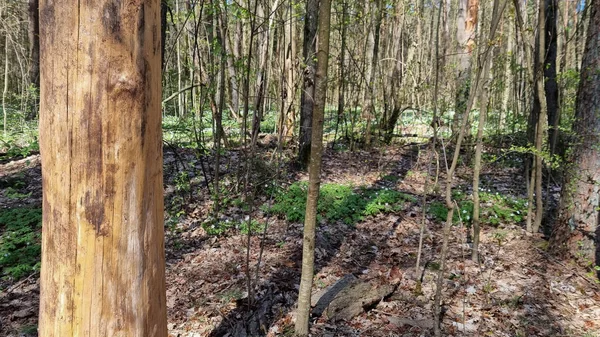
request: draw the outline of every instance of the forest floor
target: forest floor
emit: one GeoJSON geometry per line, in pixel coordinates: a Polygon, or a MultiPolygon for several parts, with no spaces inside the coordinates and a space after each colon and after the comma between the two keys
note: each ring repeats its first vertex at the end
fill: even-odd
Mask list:
{"type": "MultiPolygon", "coordinates": [[[[243,223],[248,215],[262,224],[268,224],[266,235],[256,234],[250,240],[249,268],[246,260],[248,236],[234,227],[217,235],[210,235],[205,224],[213,202],[198,173],[201,166],[192,150],[165,148],[166,219],[168,335],[182,337],[219,336],[291,336],[301,267],[302,243],[302,223],[287,221],[266,211],[264,205],[270,203],[271,197],[267,192],[256,194],[254,211],[235,203],[226,204],[220,212],[219,222],[243,223]],[[192,183],[177,204],[174,200],[182,188],[177,179],[181,170],[188,170],[192,183]],[[251,294],[248,294],[247,275],[252,277],[251,294]]],[[[421,276],[415,273],[415,266],[423,211],[421,195],[429,166],[424,148],[394,145],[370,151],[338,152],[327,150],[324,156],[323,182],[366,187],[379,190],[396,190],[415,197],[401,208],[365,217],[350,226],[340,221],[321,221],[317,231],[316,260],[314,294],[349,276],[374,288],[389,289],[382,297],[364,304],[360,312],[345,320],[336,320],[336,312],[326,312],[312,320],[311,336],[432,336],[432,307],[442,239],[442,222],[427,205],[421,266],[426,266],[421,276]],[[416,291],[419,277],[423,280],[421,292],[416,291]]],[[[543,236],[529,236],[525,234],[523,216],[509,222],[501,219],[482,226],[479,264],[472,262],[466,227],[460,220],[452,229],[443,290],[443,336],[600,336],[600,288],[584,269],[546,253],[548,243],[543,236]]],[[[35,336],[39,295],[39,275],[34,274],[17,282],[4,281],[0,285],[0,336],[35,336]]],[[[22,199],[8,198],[4,192],[0,197],[1,208],[41,207],[41,178],[38,157],[0,166],[0,182],[5,186],[15,179],[27,182],[19,186],[19,192],[28,196],[22,199]]],[[[482,174],[482,188],[489,193],[511,198],[524,198],[525,186],[520,167],[497,162],[485,164],[482,174]]],[[[280,165],[281,173],[274,183],[285,186],[308,177],[288,165],[280,165]]],[[[471,168],[463,165],[458,168],[455,184],[468,196],[472,177],[471,168]]],[[[233,151],[224,156],[222,172],[234,176],[238,152],[233,151]]],[[[427,201],[428,205],[443,203],[443,198],[431,196],[427,201]]],[[[271,153],[263,148],[259,157],[269,161],[271,153]]],[[[205,158],[207,167],[213,165],[212,158],[205,158]]],[[[442,171],[439,182],[446,180],[442,171]]],[[[233,190],[233,185],[223,184],[233,190]]]]}

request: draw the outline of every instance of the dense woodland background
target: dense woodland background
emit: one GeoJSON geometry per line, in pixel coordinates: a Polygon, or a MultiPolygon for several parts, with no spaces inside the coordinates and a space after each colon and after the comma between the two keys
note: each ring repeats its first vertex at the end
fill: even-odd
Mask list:
{"type": "MultiPolygon", "coordinates": [[[[600,190],[600,3],[596,0],[415,0],[332,0],[326,95],[323,123],[323,165],[318,207],[311,333],[320,336],[457,335],[532,336],[598,336],[600,325],[599,251],[600,190]],[[329,300],[323,290],[335,283],[341,290],[329,300]]],[[[322,153],[310,153],[316,91],[319,1],[269,0],[227,1],[209,0],[162,1],[162,107],[169,328],[174,336],[220,336],[291,335],[298,291],[308,180],[306,170],[322,153]]],[[[40,81],[39,0],[0,1],[0,53],[3,123],[0,147],[0,204],[0,312],[7,315],[0,321],[0,337],[36,333],[41,216],[38,128],[40,81]]]]}

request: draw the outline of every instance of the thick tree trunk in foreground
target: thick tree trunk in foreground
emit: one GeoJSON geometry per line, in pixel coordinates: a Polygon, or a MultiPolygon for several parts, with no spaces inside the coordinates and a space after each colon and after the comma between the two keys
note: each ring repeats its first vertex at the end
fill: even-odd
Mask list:
{"type": "Polygon", "coordinates": [[[582,63],[580,82],[576,106],[576,118],[574,124],[574,131],[579,137],[579,141],[574,149],[571,162],[573,166],[563,188],[561,216],[555,225],[553,233],[553,247],[558,250],[566,248],[572,255],[580,258],[582,263],[600,265],[600,252],[598,243],[600,227],[600,121],[600,74],[598,70],[600,66],[600,1],[594,1],[589,8],[590,12],[590,21],[587,41],[582,63]]]}
{"type": "Polygon", "coordinates": [[[160,4],[158,0],[148,0],[121,3],[103,0],[95,2],[66,1],[55,5],[53,1],[42,0],[40,4],[41,82],[41,108],[40,131],[43,183],[43,230],[39,335],[44,337],[95,336],[116,336],[167,337],[164,250],[161,119],[161,55],[160,4]]]}
{"type": "Polygon", "coordinates": [[[296,334],[300,336],[308,336],[309,329],[308,325],[311,300],[312,283],[314,270],[315,233],[317,210],[317,205],[319,193],[323,146],[323,132],[324,114],[327,90],[327,80],[331,7],[331,0],[321,0],[319,8],[319,37],[315,91],[315,104],[313,112],[312,125],[311,154],[309,169],[309,187],[307,197],[303,243],[302,273],[298,299],[298,308],[295,326],[296,334]]]}

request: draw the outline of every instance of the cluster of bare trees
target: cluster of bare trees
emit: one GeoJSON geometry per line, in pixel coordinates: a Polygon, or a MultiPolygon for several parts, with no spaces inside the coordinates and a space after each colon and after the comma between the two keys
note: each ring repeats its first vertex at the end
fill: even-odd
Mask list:
{"type": "MultiPolygon", "coordinates": [[[[308,317],[314,258],[314,237],[324,125],[328,112],[336,124],[334,137],[344,138],[352,148],[391,140],[403,111],[409,110],[429,116],[433,129],[432,154],[452,143],[453,155],[448,157],[445,190],[448,211],[436,298],[436,334],[440,336],[439,317],[442,275],[455,202],[452,198],[453,178],[462,148],[474,149],[474,238],[473,259],[477,260],[479,177],[484,129],[488,126],[516,129],[522,120],[529,141],[527,167],[529,206],[527,231],[538,233],[544,217],[543,178],[554,155],[570,158],[574,165],[566,179],[560,220],[553,228],[555,247],[583,248],[588,258],[597,254],[598,209],[600,196],[600,124],[599,77],[600,5],[599,1],[444,0],[440,1],[258,0],[241,2],[211,0],[122,2],[106,0],[94,3],[70,1],[60,3],[32,0],[27,4],[7,1],[0,6],[0,39],[4,85],[2,105],[6,117],[9,93],[16,94],[38,86],[38,71],[41,75],[40,133],[44,180],[44,222],[40,334],[44,336],[166,336],[164,273],[161,114],[193,119],[210,113],[214,132],[211,140],[218,156],[220,147],[235,142],[245,149],[254,148],[261,132],[261,121],[274,115],[279,143],[296,146],[298,161],[308,168],[310,177],[306,215],[302,272],[296,330],[299,335],[308,335],[308,317]],[[563,120],[573,120],[577,141],[572,153],[567,155],[568,135],[559,131],[563,120]],[[569,86],[568,73],[581,71],[579,89],[569,86]],[[453,135],[438,143],[438,130],[447,124],[453,135]],[[478,111],[477,131],[472,138],[473,109],[478,111]],[[234,120],[238,131],[224,127],[224,120],[234,120]],[[577,101],[568,98],[578,91],[577,101]]],[[[33,117],[26,102],[20,108],[24,117],[33,117]]]]}

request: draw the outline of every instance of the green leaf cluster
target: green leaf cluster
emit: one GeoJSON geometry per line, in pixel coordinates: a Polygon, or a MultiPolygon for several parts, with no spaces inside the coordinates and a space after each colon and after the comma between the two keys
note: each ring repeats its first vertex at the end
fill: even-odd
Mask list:
{"type": "MultiPolygon", "coordinates": [[[[403,209],[406,202],[412,202],[417,201],[414,197],[391,189],[369,188],[363,187],[355,188],[351,185],[337,184],[321,184],[317,210],[319,220],[332,221],[341,221],[349,225],[354,224],[367,216],[372,216],[383,213],[395,212],[403,209]]],[[[281,190],[277,192],[274,203],[269,210],[274,214],[285,217],[290,222],[304,222],[308,187],[306,182],[298,182],[289,186],[286,191],[281,190]]]]}
{"type": "MultiPolygon", "coordinates": [[[[480,192],[480,223],[497,226],[501,223],[518,223],[524,220],[527,213],[527,202],[525,199],[517,198],[497,193],[487,192],[480,192]]],[[[474,204],[463,192],[457,192],[452,195],[457,202],[459,209],[454,212],[453,217],[453,223],[461,221],[467,224],[471,224],[472,220],[474,204]]],[[[428,207],[428,213],[439,221],[446,221],[448,210],[444,202],[434,201],[428,207]]]]}

